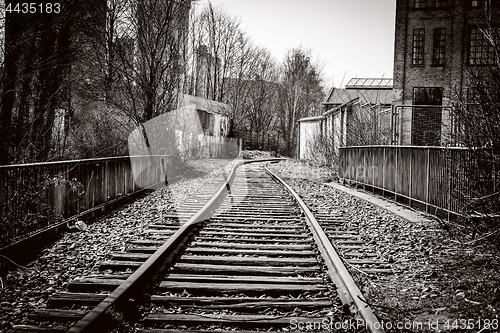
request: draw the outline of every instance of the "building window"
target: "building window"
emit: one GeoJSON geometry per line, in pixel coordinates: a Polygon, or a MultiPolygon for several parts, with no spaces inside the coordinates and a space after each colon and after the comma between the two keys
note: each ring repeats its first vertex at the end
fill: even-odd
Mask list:
{"type": "Polygon", "coordinates": [[[433,0],[433,7],[436,8],[443,8],[448,6],[448,1],[446,0],[433,0]]]}
{"type": "Polygon", "coordinates": [[[441,105],[442,103],[443,87],[413,87],[413,105],[441,105]]]}
{"type": "Polygon", "coordinates": [[[410,7],[414,9],[421,9],[425,8],[426,2],[426,0],[411,0],[410,3],[410,7]]]}
{"type": "Polygon", "coordinates": [[[432,64],[435,66],[444,66],[445,62],[445,29],[443,28],[435,28],[434,30],[433,43],[433,57],[432,64]]]}
{"type": "Polygon", "coordinates": [[[472,27],[470,30],[469,64],[474,65],[491,65],[495,64],[497,56],[495,48],[491,40],[497,40],[500,36],[500,28],[483,29],[476,27],[472,27]]]}
{"type": "Polygon", "coordinates": [[[500,1],[498,0],[469,0],[468,3],[469,7],[474,8],[487,8],[489,9],[494,8],[498,8],[500,5],[500,1]]]}
{"type": "Polygon", "coordinates": [[[412,64],[415,65],[424,65],[424,51],[425,33],[425,29],[421,28],[417,29],[414,29],[413,32],[412,56],[412,64]]]}

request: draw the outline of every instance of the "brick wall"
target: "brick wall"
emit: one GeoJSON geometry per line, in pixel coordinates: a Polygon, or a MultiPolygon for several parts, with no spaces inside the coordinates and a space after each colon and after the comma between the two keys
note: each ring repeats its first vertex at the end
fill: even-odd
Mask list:
{"type": "MultiPolygon", "coordinates": [[[[467,88],[467,76],[466,71],[468,59],[469,39],[468,35],[470,27],[485,24],[485,9],[466,7],[467,0],[449,0],[446,8],[438,8],[412,9],[409,5],[412,0],[397,0],[396,7],[394,70],[394,94],[393,105],[413,105],[412,93],[414,87],[443,87],[443,105],[449,105],[451,100],[461,91],[467,88]],[[440,66],[433,64],[433,56],[434,28],[445,28],[445,60],[444,65],[440,66]],[[424,29],[425,33],[424,42],[424,62],[421,66],[412,64],[413,29],[424,29]]],[[[450,119],[446,111],[439,116],[433,112],[415,115],[411,111],[406,111],[401,114],[402,125],[396,130],[403,131],[400,135],[400,144],[415,144],[422,141],[423,137],[434,137],[429,131],[439,132],[441,137],[438,141],[442,143],[444,134],[448,131],[450,119]],[[440,122],[429,126],[429,122],[440,122]]],[[[500,23],[500,9],[494,9],[492,18],[500,23]]],[[[427,8],[433,2],[428,1],[427,8]]]]}

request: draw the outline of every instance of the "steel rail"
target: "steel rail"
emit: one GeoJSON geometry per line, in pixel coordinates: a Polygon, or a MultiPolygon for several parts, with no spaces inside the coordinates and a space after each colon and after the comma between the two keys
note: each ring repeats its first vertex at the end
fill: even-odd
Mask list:
{"type": "Polygon", "coordinates": [[[329,275],[337,287],[337,291],[343,304],[348,305],[350,309],[358,318],[362,319],[367,330],[371,333],[385,333],[383,327],[371,309],[332,244],[314,216],[305,203],[293,189],[277,175],[270,171],[266,165],[265,170],[269,174],[286,188],[293,196],[301,208],[305,215],[307,224],[308,224],[320,252],[328,268],[329,275]]]}
{"type": "Polygon", "coordinates": [[[137,290],[143,287],[146,280],[151,276],[156,274],[168,263],[167,259],[189,235],[192,229],[197,225],[213,215],[216,209],[219,207],[228,191],[228,187],[234,180],[237,168],[244,164],[262,162],[279,161],[283,159],[265,159],[244,161],[234,166],[228,178],[222,185],[213,197],[179,229],[129,277],[86,315],[81,319],[72,325],[66,332],[73,333],[100,332],[99,324],[108,310],[125,300],[137,290]]]}

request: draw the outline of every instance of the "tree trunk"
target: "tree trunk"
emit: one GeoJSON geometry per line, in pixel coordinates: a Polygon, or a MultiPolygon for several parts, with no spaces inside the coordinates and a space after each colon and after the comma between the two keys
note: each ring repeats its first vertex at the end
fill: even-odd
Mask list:
{"type": "Polygon", "coordinates": [[[20,52],[20,40],[21,34],[17,27],[17,23],[13,15],[5,14],[5,52],[4,67],[2,81],[2,91],[0,113],[0,164],[9,164],[12,160],[11,150],[12,144],[12,136],[16,134],[12,132],[12,122],[13,112],[16,96],[15,88],[16,88],[16,64],[18,60],[20,52]]]}

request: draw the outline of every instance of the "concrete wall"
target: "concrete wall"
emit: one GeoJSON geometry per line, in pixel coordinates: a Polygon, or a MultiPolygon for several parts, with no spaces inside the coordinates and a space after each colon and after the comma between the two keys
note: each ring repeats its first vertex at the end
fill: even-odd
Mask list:
{"type": "Polygon", "coordinates": [[[324,118],[320,117],[316,117],[312,118],[307,118],[299,121],[299,159],[311,159],[311,149],[314,144],[316,139],[322,132],[321,127],[323,126],[324,118]]]}
{"type": "Polygon", "coordinates": [[[183,99],[182,106],[187,107],[193,104],[197,111],[198,119],[205,134],[216,136],[228,136],[231,125],[231,119],[226,115],[232,113],[231,107],[229,105],[204,98],[196,96],[187,95],[183,95],[183,99]]]}

